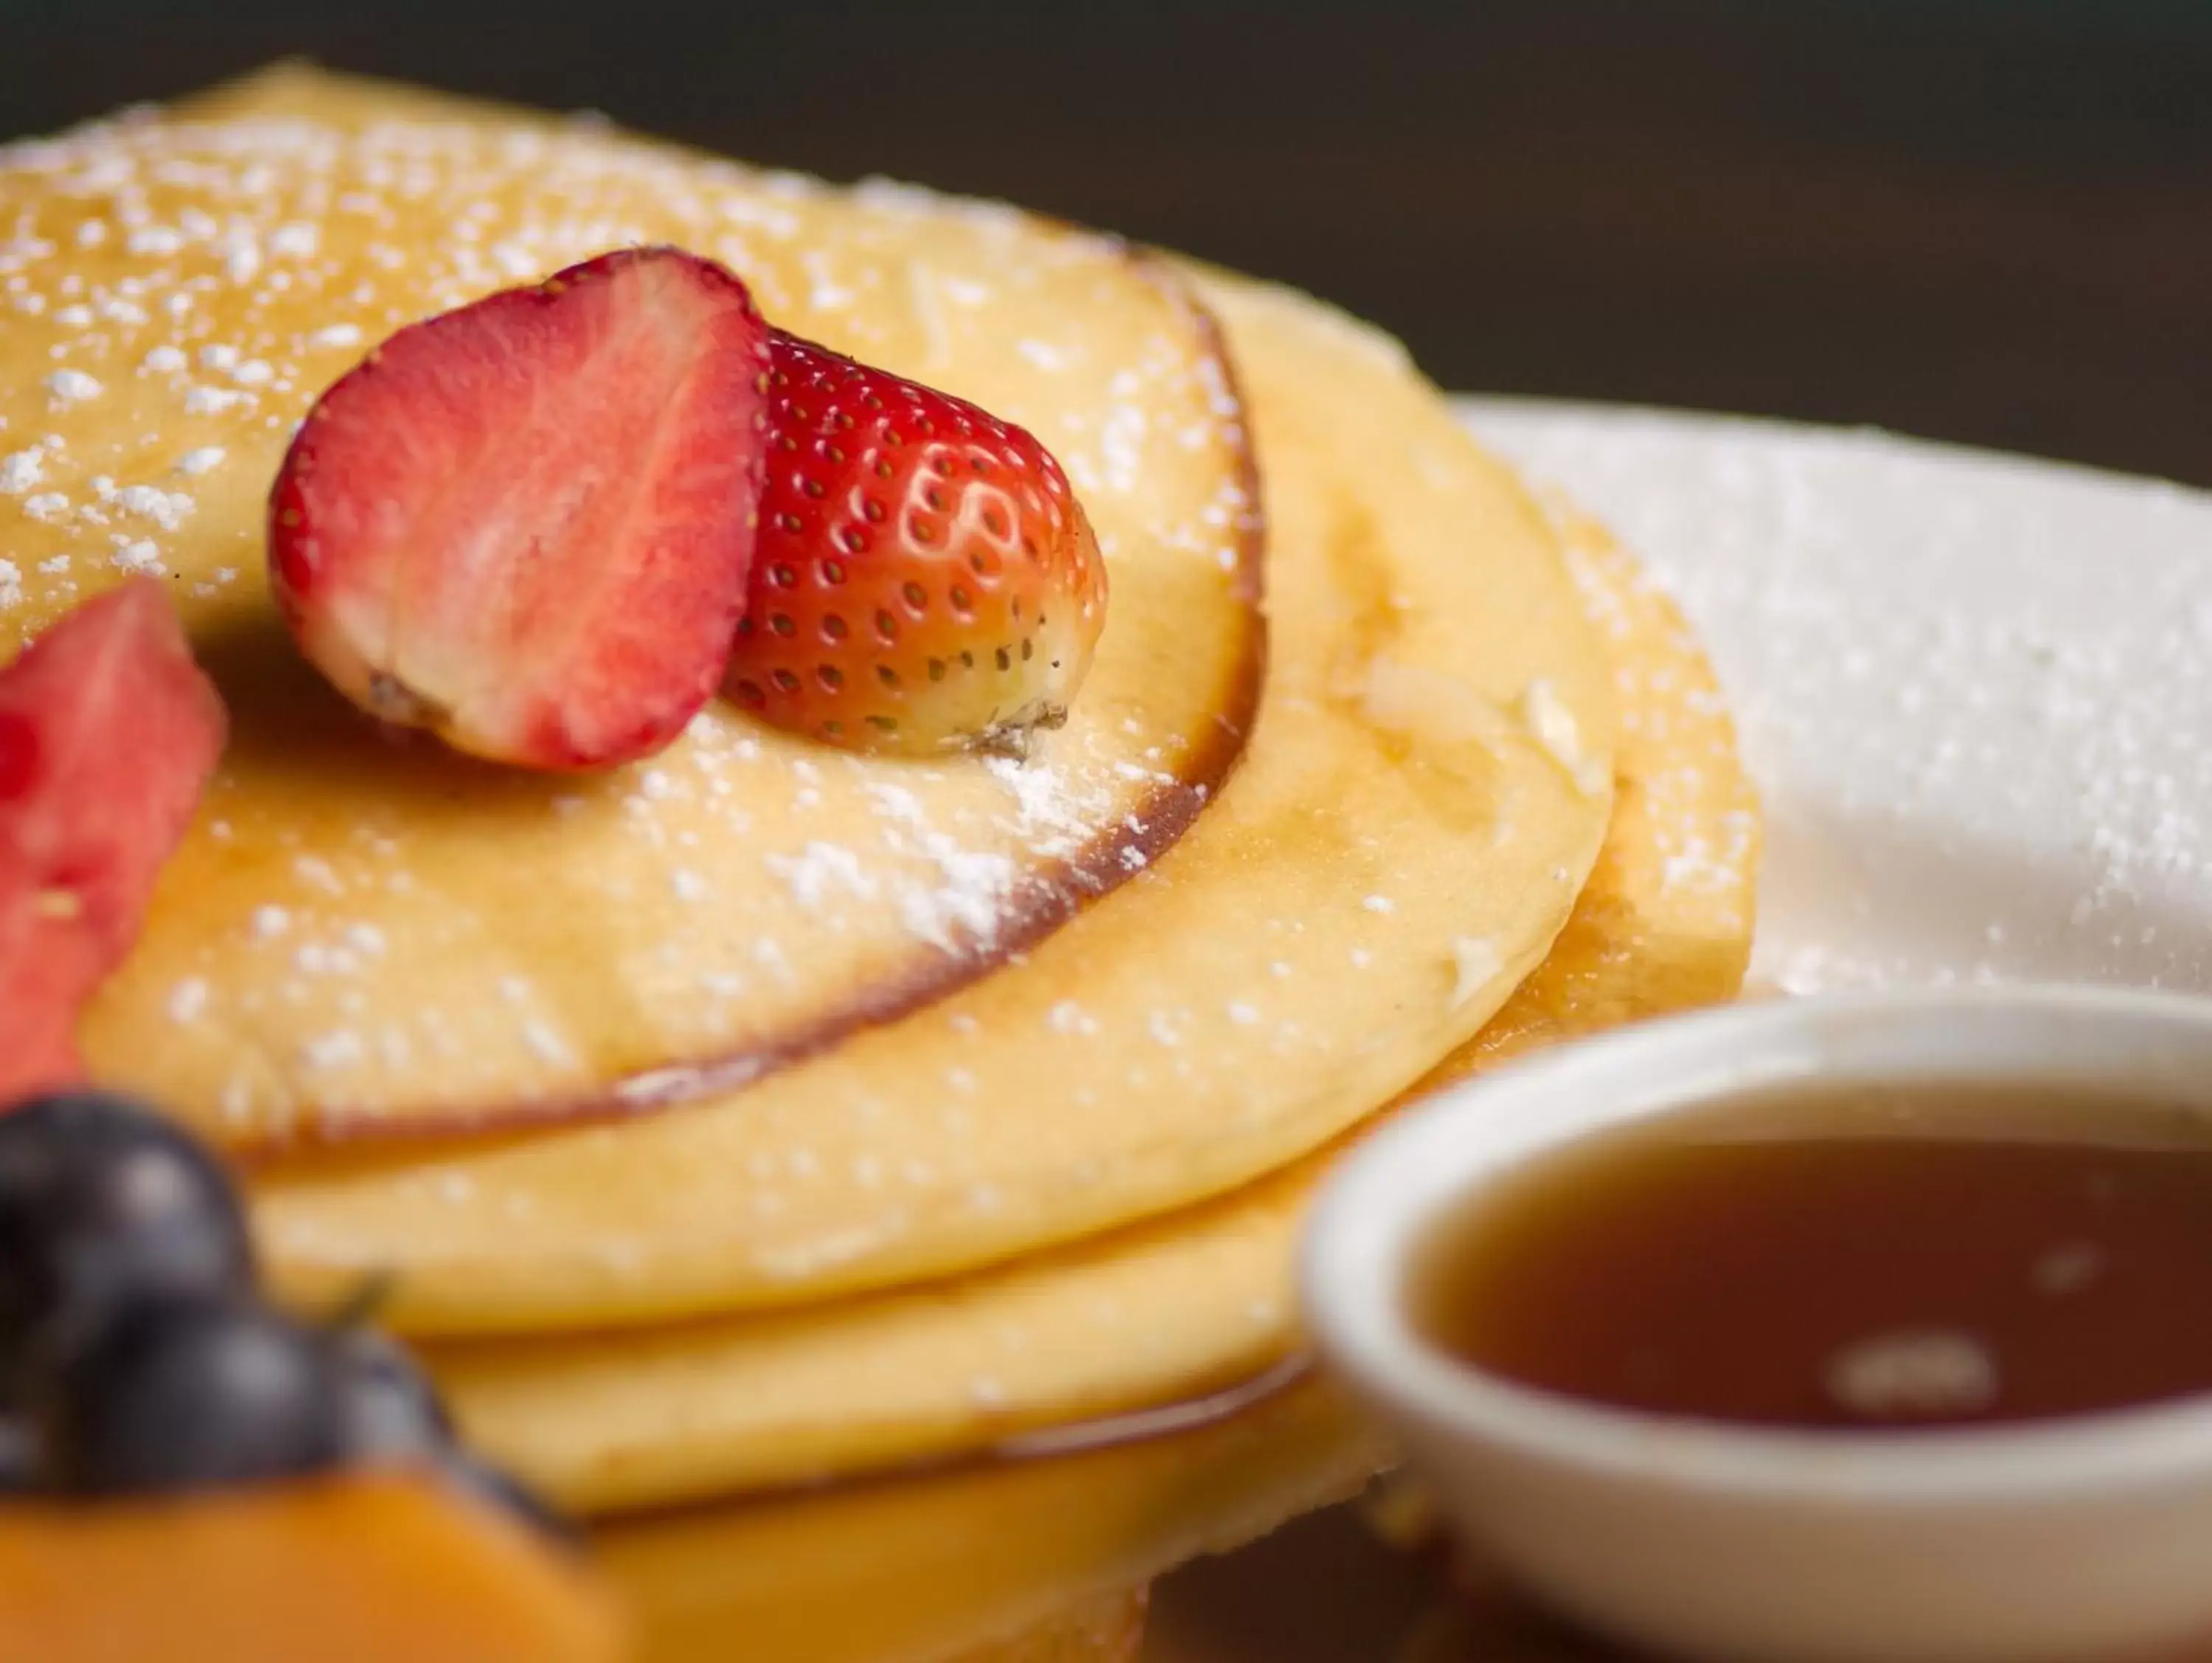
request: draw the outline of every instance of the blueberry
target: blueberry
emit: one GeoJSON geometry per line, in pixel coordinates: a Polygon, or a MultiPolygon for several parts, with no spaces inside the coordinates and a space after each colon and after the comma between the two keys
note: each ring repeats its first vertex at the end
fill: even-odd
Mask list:
{"type": "Polygon", "coordinates": [[[328,1338],[338,1371],[339,1411],[349,1460],[374,1460],[422,1456],[441,1458],[453,1442],[451,1424],[444,1407],[424,1374],[401,1346],[376,1331],[362,1326],[339,1329],[328,1338]]]}
{"type": "Polygon", "coordinates": [[[551,1541],[568,1549],[580,1551],[584,1545],[583,1534],[576,1525],[551,1508],[543,1499],[502,1470],[464,1450],[456,1448],[446,1458],[445,1471],[463,1490],[511,1514],[551,1541]]]}
{"type": "Polygon", "coordinates": [[[240,1205],[228,1174],[202,1147],[161,1118],[123,1099],[90,1090],[46,1095],[0,1114],[0,1404],[9,1400],[33,1336],[49,1323],[86,1331],[120,1305],[166,1293],[243,1292],[253,1284],[252,1254],[240,1205]]]}
{"type": "Polygon", "coordinates": [[[40,1487],[59,1493],[98,1496],[179,1490],[253,1483],[335,1466],[346,1454],[340,1363],[327,1335],[236,1296],[187,1294],[126,1307],[38,1372],[33,1382],[31,1407],[41,1449],[40,1487]]]}

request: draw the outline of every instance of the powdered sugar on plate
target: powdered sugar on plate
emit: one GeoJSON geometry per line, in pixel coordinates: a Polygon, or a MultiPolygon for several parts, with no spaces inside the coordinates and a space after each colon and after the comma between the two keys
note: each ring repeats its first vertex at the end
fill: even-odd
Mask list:
{"type": "Polygon", "coordinates": [[[1687,610],[1720,668],[1770,819],[1753,978],[1792,992],[1906,981],[2059,979],[2212,988],[2212,498],[2172,486],[1850,431],[1485,399],[1464,406],[1479,436],[1607,521],[1687,610]]]}

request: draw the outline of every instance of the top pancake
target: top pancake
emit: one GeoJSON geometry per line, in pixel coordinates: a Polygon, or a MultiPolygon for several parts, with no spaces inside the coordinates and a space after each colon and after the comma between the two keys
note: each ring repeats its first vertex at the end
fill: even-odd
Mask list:
{"type": "Polygon", "coordinates": [[[1255,501],[1239,403],[1210,325],[1177,282],[1105,239],[886,185],[840,191],[567,125],[287,70],[159,119],[136,118],[0,152],[0,652],[133,568],[165,573],[234,719],[231,748],[133,957],[90,1011],[82,1037],[96,1078],[142,1090],[207,1133],[235,1143],[374,1126],[420,1131],[628,1108],[732,1086],[969,980],[1144,866],[1190,822],[1241,748],[1261,673],[1255,501]],[[283,634],[264,583],[263,501],[292,427],[316,394],[398,325],[617,246],[663,240],[716,257],[743,275],[773,321],[964,396],[1033,429],[1061,458],[1096,526],[1112,583],[1106,634],[1066,729],[1044,737],[1030,762],[858,758],[773,732],[719,705],[650,763],[580,779],[506,773],[380,734],[319,682],[283,634]]]}

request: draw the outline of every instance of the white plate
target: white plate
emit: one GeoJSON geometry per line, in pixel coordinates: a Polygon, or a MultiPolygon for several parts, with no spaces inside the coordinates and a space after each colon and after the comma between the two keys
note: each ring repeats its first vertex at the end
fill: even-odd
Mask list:
{"type": "Polygon", "coordinates": [[[2166,484],[1856,431],[1572,404],[1467,399],[1462,409],[1476,434],[1537,481],[1553,483],[1604,519],[1685,607],[1719,665],[1770,827],[1753,975],[1793,991],[1908,980],[2070,980],[2212,990],[2212,496],[2166,484]]]}

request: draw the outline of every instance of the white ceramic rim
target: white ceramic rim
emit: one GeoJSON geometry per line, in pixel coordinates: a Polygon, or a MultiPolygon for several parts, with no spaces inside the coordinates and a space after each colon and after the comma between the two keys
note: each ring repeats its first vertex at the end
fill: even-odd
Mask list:
{"type": "Polygon", "coordinates": [[[2118,1095],[2157,1094],[2212,1108],[2212,999],[2144,991],[2045,986],[1948,992],[1908,990],[1745,1004],[1647,1024],[1543,1054],[1442,1092],[1371,1136],[1332,1176],[1307,1227],[1299,1275],[1307,1310],[1325,1355],[1378,1405],[1547,1462],[1713,1493],[1944,1505],[2096,1492],[2197,1477],[2212,1466],[2212,1395],[2040,1423],[1945,1431],[1815,1431],[1732,1426],[1601,1405],[1515,1383],[1444,1355],[1415,1332],[1406,1313],[1405,1288],[1412,1253],[1443,1212],[1522,1163],[1599,1130],[1705,1106],[1719,1096],[1803,1079],[2111,1080],[2118,1095]],[[2087,1024],[2108,1045],[2195,1054],[2154,1086],[2064,1054],[2087,1024]],[[2002,1041],[2018,1049],[2008,1065],[1880,1064],[1883,1051],[1940,1032],[1947,1041],[2002,1041]]]}

